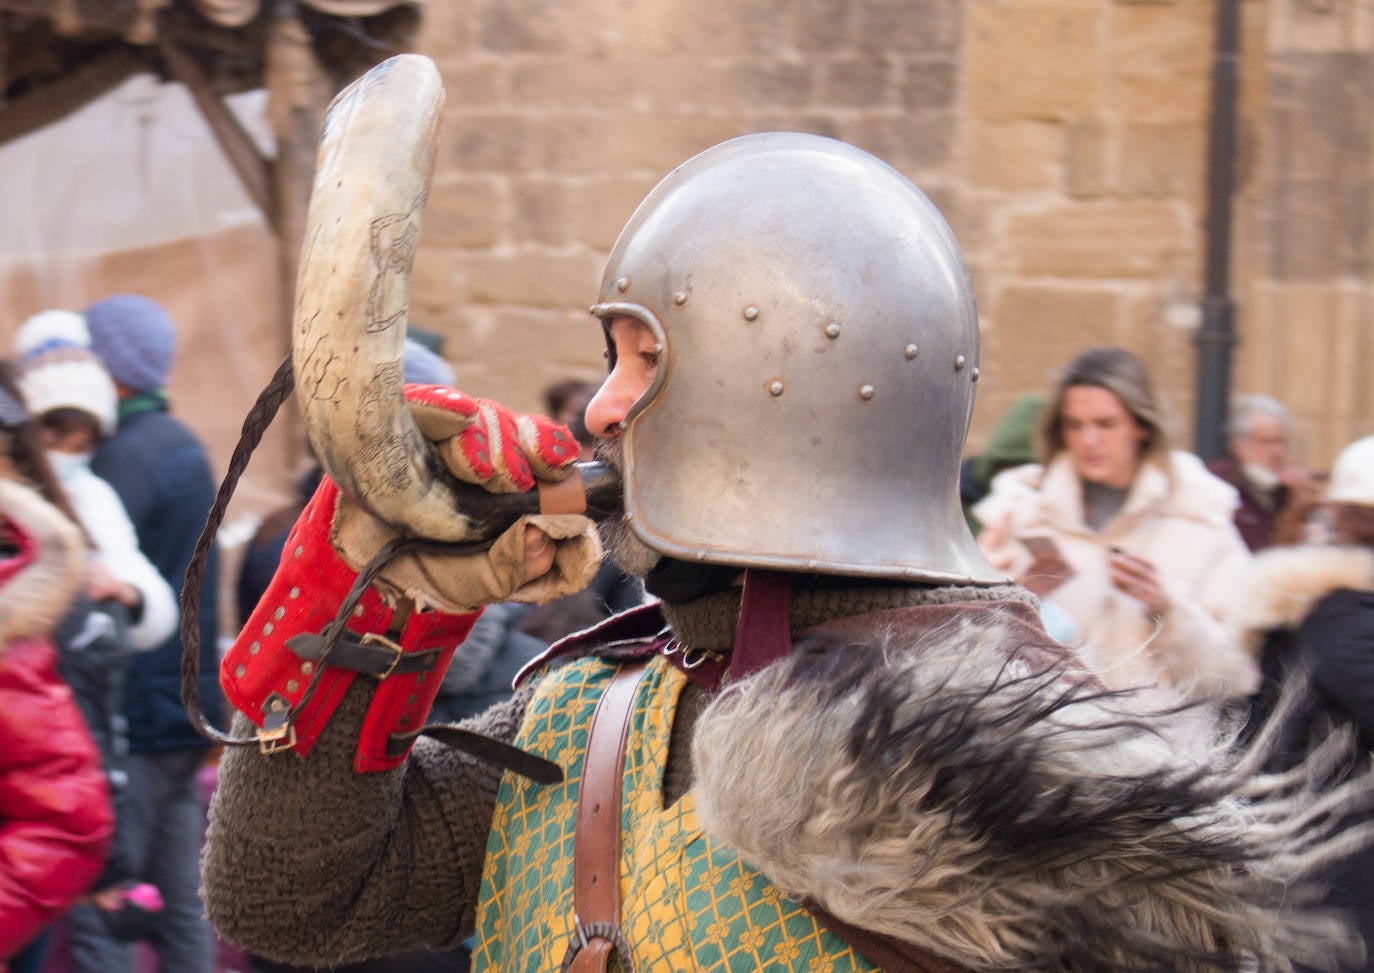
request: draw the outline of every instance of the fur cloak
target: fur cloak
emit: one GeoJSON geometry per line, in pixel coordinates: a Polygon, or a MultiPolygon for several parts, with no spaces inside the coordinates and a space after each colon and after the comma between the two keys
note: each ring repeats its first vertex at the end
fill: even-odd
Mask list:
{"type": "Polygon", "coordinates": [[[1323,791],[1330,767],[1351,753],[1353,736],[1337,733],[1297,771],[1278,777],[1262,773],[1272,726],[1242,750],[1220,721],[1214,736],[1185,753],[1169,730],[1182,713],[1147,713],[1130,694],[1106,692],[1054,646],[1005,609],[989,609],[922,632],[879,626],[864,634],[824,626],[789,658],[725,689],[698,721],[692,750],[701,822],[789,893],[811,900],[845,922],[922,948],[973,970],[1138,971],[1290,970],[1293,960],[1321,970],[1362,954],[1361,942],[1336,917],[1314,908],[1321,893],[1313,876],[1371,840],[1368,824],[1338,831],[1342,817],[1372,804],[1369,775],[1323,791]]]}

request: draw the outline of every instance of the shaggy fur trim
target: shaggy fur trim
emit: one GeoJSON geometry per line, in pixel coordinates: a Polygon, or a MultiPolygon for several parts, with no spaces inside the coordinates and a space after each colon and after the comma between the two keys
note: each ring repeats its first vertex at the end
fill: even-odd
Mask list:
{"type": "Polygon", "coordinates": [[[1374,805],[1374,786],[1367,776],[1324,790],[1318,784],[1353,754],[1351,735],[1334,736],[1305,767],[1279,778],[1259,773],[1274,734],[1267,730],[1243,753],[1224,737],[1194,756],[1182,755],[1163,732],[1178,713],[1133,713],[1130,695],[1097,692],[1057,668],[1034,670],[995,613],[930,632],[919,645],[803,643],[794,655],[725,690],[700,719],[692,746],[701,823],[791,895],[814,901],[845,922],[908,942],[975,970],[1154,971],[1290,970],[1293,961],[1324,969],[1361,953],[1359,941],[1334,917],[1309,910],[1320,893],[1309,877],[1373,839],[1366,825],[1337,830],[1346,814],[1374,805]]]}
{"type": "Polygon", "coordinates": [[[86,552],[80,532],[62,513],[48,503],[35,491],[15,481],[0,478],[0,519],[13,525],[32,539],[35,549],[33,561],[0,586],[0,648],[19,637],[50,634],[83,583],[86,552]]]}
{"type": "Polygon", "coordinates": [[[1241,589],[1243,596],[1238,599],[1232,624],[1252,643],[1267,630],[1296,628],[1311,612],[1317,602],[1335,590],[1350,589],[1365,591],[1374,590],[1374,552],[1364,547],[1342,546],[1300,546],[1269,549],[1253,559],[1241,589]]]}

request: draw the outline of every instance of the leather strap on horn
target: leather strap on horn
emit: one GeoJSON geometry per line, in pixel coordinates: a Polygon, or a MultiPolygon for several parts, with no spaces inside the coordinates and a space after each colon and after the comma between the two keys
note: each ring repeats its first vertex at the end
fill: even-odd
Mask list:
{"type": "Polygon", "coordinates": [[[557,482],[537,481],[540,514],[583,514],[587,509],[587,500],[582,472],[574,465],[567,477],[557,482]]]}
{"type": "Polygon", "coordinates": [[[570,973],[606,973],[612,956],[618,954],[623,973],[633,973],[633,957],[620,929],[620,836],[621,802],[626,742],[635,693],[647,669],[643,663],[623,666],[612,679],[598,703],[589,732],[579,789],[574,850],[574,932],[561,968],[570,973]]]}

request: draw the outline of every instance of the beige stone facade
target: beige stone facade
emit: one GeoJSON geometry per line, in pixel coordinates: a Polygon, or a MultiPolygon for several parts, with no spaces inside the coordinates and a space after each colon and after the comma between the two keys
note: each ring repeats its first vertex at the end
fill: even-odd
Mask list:
{"type": "MultiPolygon", "coordinates": [[[[442,142],[413,281],[411,321],[440,334],[463,387],[537,410],[543,386],[568,375],[595,379],[603,369],[600,340],[585,309],[595,296],[602,260],[636,203],[663,174],[695,152],[731,136],[773,128],[835,135],[874,152],[912,177],[946,214],[966,252],[980,306],[984,341],[974,447],[1014,396],[1046,387],[1065,360],[1091,343],[1118,342],[1143,355],[1172,406],[1179,440],[1191,446],[1196,332],[1202,285],[1207,134],[1215,0],[431,0],[417,46],[438,62],[448,94],[442,142]]],[[[1240,111],[1232,282],[1237,308],[1236,390],[1272,393],[1294,407],[1308,461],[1323,468],[1349,439],[1374,432],[1374,390],[1363,376],[1374,349],[1374,299],[1370,279],[1374,160],[1374,0],[1242,0],[1240,111]]],[[[172,390],[178,409],[209,441],[219,471],[226,466],[239,422],[286,347],[273,244],[262,226],[108,256],[26,254],[18,265],[0,253],[0,338],[43,306],[77,307],[112,290],[141,290],[169,304],[186,335],[172,390]]],[[[288,434],[276,433],[244,482],[244,499],[254,510],[281,500],[297,454],[288,434]]]]}
{"type": "MultiPolygon", "coordinates": [[[[411,319],[448,336],[447,350],[466,386],[535,408],[541,386],[563,375],[597,376],[600,346],[583,311],[596,292],[600,261],[636,202],[658,177],[691,154],[727,137],[767,129],[800,129],[847,139],[883,157],[916,180],[942,208],[967,252],[983,321],[983,374],[973,442],[1016,394],[1045,387],[1068,357],[1092,343],[1121,343],[1145,357],[1172,406],[1181,443],[1192,444],[1195,332],[1202,286],[1207,138],[1214,18],[1213,0],[452,0],[431,5],[419,48],[442,68],[449,95],[441,153],[417,266],[411,319]]],[[[1232,288],[1237,305],[1236,390],[1273,393],[1294,407],[1309,461],[1323,467],[1352,436],[1374,433],[1374,393],[1362,377],[1374,337],[1369,272],[1374,0],[1243,0],[1239,159],[1232,288]]]]}

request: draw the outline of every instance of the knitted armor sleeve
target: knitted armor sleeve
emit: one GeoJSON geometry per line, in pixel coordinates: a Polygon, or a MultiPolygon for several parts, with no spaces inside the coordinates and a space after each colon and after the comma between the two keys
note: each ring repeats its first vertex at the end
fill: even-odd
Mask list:
{"type": "MultiPolygon", "coordinates": [[[[323,966],[417,948],[449,949],[473,930],[485,847],[501,775],[501,769],[427,739],[421,739],[403,766],[389,772],[358,774],[350,768],[370,691],[361,679],[352,687],[307,759],[288,754],[265,756],[252,747],[230,748],[220,766],[220,780],[211,808],[203,865],[203,889],[208,915],[222,938],[280,962],[323,966]]],[[[532,689],[528,688],[463,725],[507,742],[513,739],[532,689]]],[[[248,734],[252,726],[240,714],[235,721],[238,734],[248,734]]]]}

